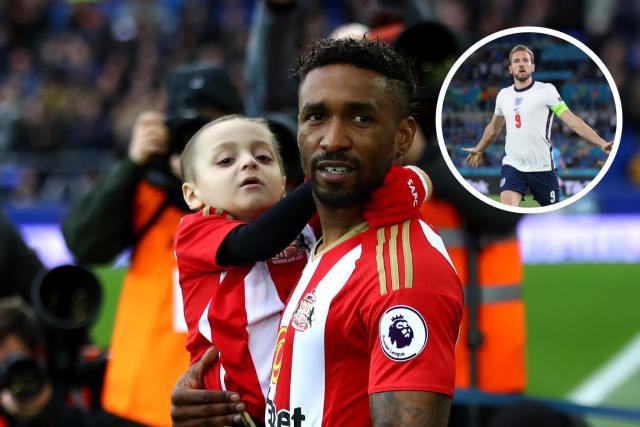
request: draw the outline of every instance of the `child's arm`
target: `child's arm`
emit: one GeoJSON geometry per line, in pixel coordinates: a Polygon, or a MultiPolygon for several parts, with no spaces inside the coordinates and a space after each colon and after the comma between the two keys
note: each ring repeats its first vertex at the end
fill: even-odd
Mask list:
{"type": "MultiPolygon", "coordinates": [[[[316,211],[312,195],[310,182],[306,182],[284,198],[250,224],[242,224],[230,231],[221,244],[217,252],[216,259],[218,265],[229,266],[265,260],[285,249],[298,235],[316,211]]],[[[432,192],[430,182],[426,174],[418,168],[393,166],[386,175],[382,186],[374,191],[364,209],[363,216],[374,228],[401,222],[419,213],[420,207],[432,192]]]]}
{"type": "Polygon", "coordinates": [[[308,222],[316,211],[315,204],[313,200],[310,183],[306,182],[297,188],[261,215],[251,223],[240,225],[232,230],[224,239],[217,252],[216,259],[218,265],[228,266],[260,261],[270,258],[287,247],[298,235],[308,222]]]}

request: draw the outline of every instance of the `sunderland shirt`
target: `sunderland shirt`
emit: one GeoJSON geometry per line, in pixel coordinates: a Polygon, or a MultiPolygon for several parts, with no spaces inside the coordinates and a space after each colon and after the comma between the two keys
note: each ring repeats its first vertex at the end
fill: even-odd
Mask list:
{"type": "Polygon", "coordinates": [[[415,218],[404,223],[373,230],[362,224],[329,247],[310,259],[283,312],[273,364],[265,418],[266,425],[271,427],[344,426],[370,426],[369,394],[397,390],[419,390],[453,395],[455,374],[454,350],[462,315],[463,295],[460,282],[440,238],[425,222],[415,218]]]}
{"type": "Polygon", "coordinates": [[[495,115],[504,117],[506,125],[506,136],[505,149],[506,155],[503,160],[503,164],[510,165],[522,172],[533,172],[552,171],[554,167],[551,151],[550,133],[554,114],[559,115],[569,109],[563,101],[554,85],[535,81],[530,85],[522,89],[516,89],[514,85],[503,89],[499,93],[496,100],[495,115]]]}
{"type": "Polygon", "coordinates": [[[311,227],[307,225],[297,240],[275,257],[267,261],[230,267],[219,266],[216,261],[217,250],[229,232],[244,222],[231,219],[218,209],[217,214],[207,215],[201,212],[183,217],[176,233],[175,250],[188,330],[187,348],[191,355],[191,363],[196,362],[213,343],[220,350],[219,363],[205,375],[205,383],[208,389],[228,389],[238,392],[250,415],[258,419],[262,418],[265,408],[265,398],[270,376],[272,360],[280,316],[287,298],[307,262],[309,250],[315,243],[315,236],[311,227]]]}

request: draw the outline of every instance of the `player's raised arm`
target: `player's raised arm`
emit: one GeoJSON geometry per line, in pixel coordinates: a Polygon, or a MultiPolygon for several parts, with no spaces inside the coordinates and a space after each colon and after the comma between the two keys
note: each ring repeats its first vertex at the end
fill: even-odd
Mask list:
{"type": "Polygon", "coordinates": [[[577,134],[591,143],[598,146],[606,153],[610,153],[612,148],[613,142],[608,142],[603,139],[587,124],[579,117],[572,113],[568,108],[558,116],[569,128],[577,134]]]}
{"type": "Polygon", "coordinates": [[[466,160],[471,167],[478,167],[482,161],[482,155],[487,148],[493,143],[505,124],[505,120],[503,116],[494,114],[491,120],[487,126],[479,143],[475,147],[467,148],[463,148],[463,150],[469,153],[466,160]]]}
{"type": "Polygon", "coordinates": [[[370,395],[370,406],[372,423],[374,427],[443,427],[447,425],[451,403],[451,398],[444,394],[420,391],[387,391],[370,395]]]}

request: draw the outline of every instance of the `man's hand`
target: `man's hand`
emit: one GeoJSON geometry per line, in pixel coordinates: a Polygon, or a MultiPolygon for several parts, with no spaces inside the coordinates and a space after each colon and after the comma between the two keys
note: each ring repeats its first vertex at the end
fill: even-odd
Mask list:
{"type": "Polygon", "coordinates": [[[147,111],[140,114],[135,122],[128,151],[129,158],[135,163],[142,166],[146,165],[152,155],[167,153],[169,138],[169,131],[164,121],[164,117],[161,113],[154,111],[147,111]]]}
{"type": "Polygon", "coordinates": [[[223,427],[242,422],[240,413],[245,409],[245,405],[239,401],[239,394],[227,391],[209,390],[204,389],[204,373],[213,366],[218,356],[218,350],[212,346],[199,361],[192,365],[186,373],[180,377],[175,386],[171,396],[171,415],[174,427],[194,427],[198,426],[217,427],[223,427]]]}
{"type": "Polygon", "coordinates": [[[473,148],[462,148],[462,150],[469,153],[466,159],[466,160],[471,167],[478,167],[482,162],[482,158],[484,151],[481,150],[475,147],[471,147],[473,148]]]}
{"type": "Polygon", "coordinates": [[[600,145],[600,147],[604,152],[608,154],[611,153],[613,142],[605,142],[604,144],[600,145]]]}
{"type": "Polygon", "coordinates": [[[398,166],[392,166],[384,179],[382,186],[373,192],[363,211],[363,218],[368,221],[371,228],[377,228],[402,222],[418,214],[422,205],[428,198],[433,190],[428,175],[415,166],[402,167],[398,166]]]}

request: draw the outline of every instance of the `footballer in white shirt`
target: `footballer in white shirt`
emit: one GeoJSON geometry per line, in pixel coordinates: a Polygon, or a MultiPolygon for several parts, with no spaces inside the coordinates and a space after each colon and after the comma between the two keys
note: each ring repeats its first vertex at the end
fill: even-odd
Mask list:
{"type": "Polygon", "coordinates": [[[519,206],[528,189],[542,207],[559,202],[559,184],[553,160],[550,133],[554,115],[558,117],[577,134],[591,143],[597,145],[606,153],[610,153],[613,143],[605,141],[588,125],[580,118],[572,113],[561,97],[553,84],[534,81],[532,75],[535,70],[534,53],[526,45],[516,45],[509,54],[509,70],[514,79],[514,84],[501,90],[497,96],[494,115],[485,130],[481,139],[475,147],[462,149],[469,153],[467,159],[469,166],[476,167],[481,164],[483,152],[494,142],[506,123],[505,156],[502,163],[500,187],[500,201],[511,206],[519,206]]]}

